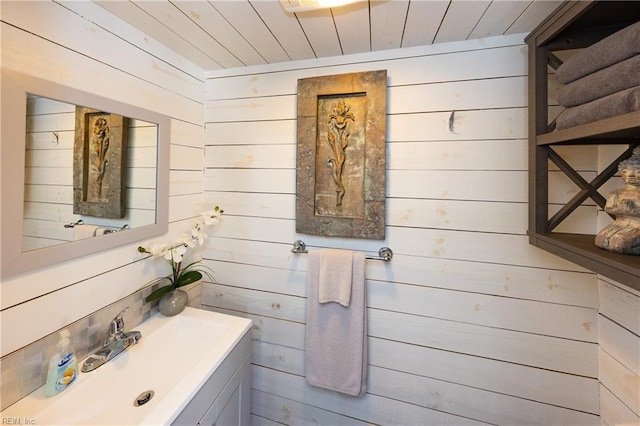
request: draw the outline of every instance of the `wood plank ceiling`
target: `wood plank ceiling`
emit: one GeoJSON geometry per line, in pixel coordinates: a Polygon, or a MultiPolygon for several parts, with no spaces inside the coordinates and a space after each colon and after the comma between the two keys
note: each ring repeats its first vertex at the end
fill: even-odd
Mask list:
{"type": "Polygon", "coordinates": [[[529,33],[562,2],[545,0],[365,0],[340,7],[293,13],[286,13],[278,0],[189,0],[151,1],[147,0],[115,1],[93,0],[99,5],[181,55],[206,71],[344,55],[510,34],[529,33]]]}

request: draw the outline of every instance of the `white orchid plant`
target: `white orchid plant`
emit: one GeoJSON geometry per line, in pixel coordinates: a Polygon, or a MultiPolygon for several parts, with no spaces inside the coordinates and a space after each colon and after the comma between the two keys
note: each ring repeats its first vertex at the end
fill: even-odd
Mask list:
{"type": "Polygon", "coordinates": [[[203,212],[195,222],[191,230],[191,234],[183,234],[178,241],[172,244],[153,244],[147,247],[139,246],[138,252],[144,254],[150,254],[153,258],[162,257],[169,263],[172,271],[169,275],[155,279],[150,284],[154,284],[163,280],[168,280],[170,284],[159,288],[151,293],[145,300],[149,302],[159,298],[168,293],[178,288],[198,281],[202,279],[204,274],[213,282],[213,270],[205,265],[199,260],[189,263],[185,266],[182,265],[183,259],[189,248],[193,248],[202,245],[207,237],[205,230],[207,226],[214,226],[218,224],[223,211],[219,206],[215,206],[213,210],[203,212]]]}

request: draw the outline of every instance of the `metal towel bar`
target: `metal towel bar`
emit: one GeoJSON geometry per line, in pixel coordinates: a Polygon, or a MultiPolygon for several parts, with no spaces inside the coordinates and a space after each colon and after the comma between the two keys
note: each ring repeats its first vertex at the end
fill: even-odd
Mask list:
{"type": "MultiPolygon", "coordinates": [[[[365,256],[366,259],[375,260],[381,260],[387,262],[391,261],[393,256],[393,252],[390,248],[386,247],[382,247],[378,252],[378,256],[365,256]]],[[[293,247],[291,251],[292,253],[301,254],[308,253],[308,250],[306,248],[306,244],[302,240],[298,240],[293,243],[293,247]]]]}
{"type": "MultiPolygon", "coordinates": [[[[113,233],[118,232],[129,229],[129,226],[130,225],[126,224],[120,227],[105,225],[94,225],[96,226],[100,226],[107,229],[105,229],[105,234],[113,233]]],[[[77,225],[83,225],[85,224],[83,220],[84,219],[79,219],[78,221],[70,223],[64,225],[65,228],[73,228],[77,225]]]]}

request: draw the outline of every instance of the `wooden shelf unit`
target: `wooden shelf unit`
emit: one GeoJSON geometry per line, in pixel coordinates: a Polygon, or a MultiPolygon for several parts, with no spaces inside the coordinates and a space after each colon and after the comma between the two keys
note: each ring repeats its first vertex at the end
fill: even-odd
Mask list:
{"type": "Polygon", "coordinates": [[[621,255],[598,248],[595,244],[595,235],[572,234],[553,232],[554,228],[585,200],[590,198],[603,209],[606,199],[597,189],[616,173],[618,161],[630,154],[632,148],[640,144],[640,112],[631,113],[561,130],[555,130],[549,120],[549,101],[548,90],[549,67],[556,69],[561,62],[555,52],[586,47],[619,30],[640,20],[640,1],[565,1],[525,39],[529,48],[529,236],[531,244],[640,291],[640,256],[621,255]],[[604,145],[608,144],[625,145],[629,147],[625,154],[614,161],[591,182],[587,182],[553,150],[556,145],[604,145]],[[580,189],[579,193],[553,216],[549,218],[549,162],[556,164],[580,189]]]}

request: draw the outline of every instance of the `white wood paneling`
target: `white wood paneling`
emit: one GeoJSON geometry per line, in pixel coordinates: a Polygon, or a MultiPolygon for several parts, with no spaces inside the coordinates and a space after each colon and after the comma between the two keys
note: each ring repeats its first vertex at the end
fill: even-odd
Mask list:
{"type": "Polygon", "coordinates": [[[397,48],[401,47],[402,37],[409,4],[409,0],[399,0],[394,2],[378,1],[371,1],[370,6],[369,17],[371,29],[371,50],[381,50],[397,48]]]}
{"type": "Polygon", "coordinates": [[[516,19],[526,10],[531,3],[510,1],[492,1],[469,35],[469,38],[478,38],[495,36],[504,34],[516,19]]]}
{"type": "Polygon", "coordinates": [[[617,283],[601,278],[599,282],[600,302],[598,324],[600,348],[599,358],[600,366],[600,399],[602,420],[607,425],[640,423],[640,294],[617,283]]]}
{"type": "MultiPolygon", "coordinates": [[[[434,317],[442,320],[493,327],[501,331],[491,331],[497,334],[504,332],[508,337],[503,338],[505,342],[518,340],[517,336],[507,330],[535,333],[541,336],[555,336],[583,342],[595,342],[597,338],[596,333],[596,317],[593,309],[541,303],[537,301],[516,300],[500,297],[471,293],[456,294],[448,290],[417,286],[397,284],[393,287],[383,282],[369,282],[368,307],[382,310],[378,315],[385,318],[388,312],[401,312],[411,315],[427,315],[427,319],[413,318],[413,321],[430,323],[434,317]],[[575,324],[561,324],[560,318],[568,314],[575,318],[575,324]]],[[[378,320],[384,326],[385,319],[378,320]]],[[[583,371],[582,375],[588,375],[588,371],[583,371]]],[[[595,370],[592,362],[590,370],[595,370]]],[[[480,339],[493,341],[495,339],[480,339]]],[[[451,327],[458,327],[454,323],[451,327]]],[[[566,365],[564,369],[572,367],[566,365]]]]}
{"type": "MultiPolygon", "coordinates": [[[[215,141],[219,141],[220,145],[273,144],[288,142],[295,138],[296,130],[296,121],[292,119],[291,120],[238,122],[212,123],[206,123],[206,135],[208,143],[215,141]]],[[[209,146],[208,149],[216,148],[209,146]]]]}
{"type": "MultiPolygon", "coordinates": [[[[236,191],[243,192],[258,192],[267,193],[282,192],[295,193],[295,170],[290,169],[286,170],[280,169],[258,169],[254,170],[240,169],[205,169],[205,175],[206,179],[205,184],[205,189],[210,190],[236,191]],[[281,182],[286,182],[286,188],[281,187],[281,182]]],[[[211,157],[207,157],[208,162],[211,157]]]]}
{"type": "MultiPolygon", "coordinates": [[[[369,282],[369,305],[378,308],[369,310],[370,336],[399,340],[413,344],[502,360],[518,362],[531,366],[581,375],[594,375],[597,370],[596,360],[589,354],[594,345],[586,342],[570,341],[555,337],[530,335],[525,332],[511,331],[488,327],[482,319],[468,318],[469,323],[443,318],[441,314],[431,306],[426,306],[422,313],[428,317],[413,313],[409,315],[397,313],[393,303],[378,303],[379,299],[390,298],[388,292],[379,291],[379,287],[388,285],[369,282]],[[567,353],[576,354],[569,359],[567,353]]],[[[235,287],[227,288],[218,284],[209,285],[203,301],[204,305],[278,318],[290,321],[305,322],[305,299],[297,295],[291,296],[268,291],[283,291],[262,286],[258,289],[247,289],[235,287]]],[[[415,299],[426,304],[425,298],[415,299]]]]}
{"type": "Polygon", "coordinates": [[[312,11],[305,12],[305,18],[298,21],[303,30],[306,37],[307,38],[316,57],[335,56],[343,55],[336,29],[330,9],[320,9],[312,11]]]}
{"type": "MultiPolygon", "coordinates": [[[[190,123],[201,131],[189,134],[190,143],[200,147],[192,160],[178,162],[189,164],[202,175],[203,117],[203,86],[199,74],[203,72],[192,63],[151,39],[145,41],[145,35],[91,2],[10,2],[2,5],[2,69],[24,73],[77,89],[167,115],[176,123],[190,123]]],[[[2,355],[5,355],[60,329],[77,320],[136,291],[158,274],[156,262],[143,260],[136,252],[136,243],[16,276],[2,279],[1,291],[2,355]]],[[[181,233],[190,226],[189,219],[198,214],[202,205],[202,193],[170,188],[170,215],[177,220],[175,233],[181,233]],[[191,193],[189,198],[177,200],[175,194],[191,193]],[[188,210],[181,206],[181,201],[188,202],[188,210]]],[[[156,196],[137,188],[130,193],[128,201],[143,205],[156,196]]],[[[72,148],[73,132],[64,132],[58,145],[72,148]]],[[[69,209],[61,208],[44,215],[56,219],[68,217],[69,209]]],[[[29,147],[35,149],[50,145],[52,138],[34,139],[29,147]]],[[[132,150],[147,150],[140,143],[142,133],[136,132],[132,150]]],[[[148,180],[149,176],[143,173],[132,175],[139,183],[148,180]]],[[[43,170],[43,178],[35,178],[34,184],[49,178],[51,170],[43,170]]],[[[141,165],[142,156],[135,154],[131,165],[141,165]]]]}
{"type": "MultiPolygon", "coordinates": [[[[288,424],[322,418],[384,424],[425,424],[472,421],[495,424],[597,424],[599,415],[597,281],[595,275],[527,244],[526,48],[509,36],[487,40],[491,48],[471,42],[400,58],[383,55],[353,64],[346,61],[330,66],[245,70],[211,75],[207,82],[205,172],[205,200],[221,200],[226,211],[223,226],[216,230],[203,257],[216,272],[216,283],[204,285],[202,300],[206,308],[250,317],[254,322],[254,392],[261,400],[253,407],[256,418],[288,424]],[[296,79],[356,70],[388,69],[389,108],[387,112],[387,213],[385,242],[295,234],[296,79]],[[304,382],[304,333],[306,318],[306,256],[290,254],[292,242],[301,237],[311,250],[326,246],[374,252],[383,244],[394,249],[392,262],[367,261],[367,313],[369,324],[369,393],[358,400],[311,387],[304,382]],[[454,131],[449,131],[448,120],[454,109],[454,131]]],[[[570,154],[589,174],[594,172],[593,164],[583,152],[570,154]]],[[[560,180],[552,199],[563,200],[572,189],[560,180]]]]}
{"type": "Polygon", "coordinates": [[[623,327],[600,314],[598,319],[599,335],[599,341],[602,349],[612,356],[637,375],[640,376],[640,338],[623,327]]]}
{"type": "MultiPolygon", "coordinates": [[[[431,84],[407,85],[394,87],[389,90],[388,111],[393,114],[428,111],[449,110],[463,111],[469,109],[508,108],[516,106],[526,107],[526,78],[523,76],[488,79],[455,81],[431,84]]],[[[454,131],[456,122],[454,118],[454,131]]]]}
{"type": "Polygon", "coordinates": [[[207,158],[206,168],[212,168],[228,167],[245,169],[252,168],[263,169],[267,168],[286,169],[295,169],[295,155],[290,144],[283,145],[270,144],[272,145],[255,145],[250,148],[244,145],[221,146],[207,149],[213,153],[207,158]]]}
{"type": "MultiPolygon", "coordinates": [[[[254,65],[266,63],[260,55],[242,35],[236,31],[233,25],[223,16],[218,11],[211,3],[199,1],[182,1],[171,3],[175,7],[189,19],[223,46],[232,44],[236,47],[233,55],[245,65],[254,65]]],[[[251,20],[251,15],[247,15],[249,25],[256,25],[251,20]]],[[[189,25],[189,22],[185,20],[181,26],[189,25]]]]}
{"type": "Polygon", "coordinates": [[[203,131],[203,127],[201,123],[203,116],[204,115],[200,114],[192,117],[191,116],[189,121],[173,120],[171,124],[171,131],[170,136],[172,144],[195,148],[204,148],[203,131]]]}
{"type": "MultiPolygon", "coordinates": [[[[597,286],[595,277],[591,274],[554,270],[441,259],[399,255],[394,256],[393,266],[376,261],[367,261],[367,277],[372,280],[402,283],[470,292],[489,294],[519,299],[543,301],[567,305],[597,308],[597,286]]],[[[252,275],[260,276],[267,274],[270,283],[293,282],[292,288],[304,290],[307,264],[307,256],[291,254],[292,242],[280,243],[224,238],[222,230],[228,227],[226,221],[223,226],[216,229],[216,236],[210,238],[211,246],[206,257],[219,259],[224,263],[217,262],[212,265],[223,281],[240,285],[252,275]],[[246,272],[247,265],[261,268],[246,272]]],[[[304,236],[310,248],[335,245],[330,241],[304,236]]],[[[358,244],[363,251],[370,250],[370,243],[358,244]]]]}
{"type": "MultiPolygon", "coordinates": [[[[175,94],[173,87],[160,87],[154,82],[131,76],[128,71],[104,65],[102,58],[94,59],[57,44],[48,41],[34,34],[38,33],[27,32],[7,24],[3,23],[1,28],[3,45],[3,68],[29,73],[38,76],[46,76],[46,79],[58,84],[67,85],[86,92],[99,94],[104,97],[109,98],[174,117],[185,118],[201,117],[202,103],[175,94]],[[39,52],[25,57],[24,52],[39,52]],[[102,75],[101,79],[96,79],[95,75],[102,75]],[[73,75],[72,82],[68,80],[73,75]]],[[[120,53],[114,42],[109,49],[105,49],[117,58],[120,53]]],[[[157,66],[151,59],[144,66],[152,70],[157,66]]],[[[85,31],[92,33],[92,25],[87,25],[85,31]]],[[[189,83],[199,85],[194,79],[189,83]]],[[[20,2],[10,2],[14,4],[28,4],[20,2]]],[[[83,39],[80,34],[77,39],[83,39]]],[[[24,15],[31,15],[27,11],[24,15]]],[[[127,43],[119,39],[121,43],[127,43]]]]}
{"type": "Polygon", "coordinates": [[[611,283],[603,279],[599,281],[600,297],[600,313],[636,335],[640,335],[640,296],[634,292],[624,289],[622,286],[611,283]]]}
{"type": "Polygon", "coordinates": [[[388,175],[389,180],[387,189],[397,197],[433,199],[467,200],[512,202],[526,202],[526,193],[527,175],[526,171],[489,171],[467,170],[389,170],[388,175]],[[495,187],[501,187],[500,193],[496,194],[495,187]],[[419,186],[412,183],[419,182],[419,186]]]}
{"type": "MultiPolygon", "coordinates": [[[[160,62],[159,66],[164,68],[168,64],[167,71],[170,75],[175,73],[184,74],[198,80],[202,80],[203,69],[197,66],[186,58],[173,51],[168,47],[138,28],[126,24],[126,21],[116,17],[105,9],[89,2],[64,2],[63,6],[81,16],[87,20],[97,24],[101,27],[125,40],[142,51],[147,52],[160,62]]],[[[183,85],[181,92],[184,96],[199,100],[203,92],[195,85],[183,85]]],[[[159,75],[155,77],[160,79],[164,75],[159,75]]]]}
{"type": "MultiPolygon", "coordinates": [[[[256,416],[260,416],[260,421],[268,421],[267,418],[279,418],[283,423],[290,424],[307,424],[311,422],[316,422],[320,424],[339,426],[366,426],[371,423],[364,422],[345,416],[299,403],[293,400],[279,397],[269,393],[258,391],[253,391],[251,398],[251,411],[256,416]]],[[[271,424],[252,421],[252,425],[271,424]]]]}
{"type": "MultiPolygon", "coordinates": [[[[387,77],[389,90],[393,91],[395,87],[410,85],[420,90],[428,90],[419,86],[426,83],[443,84],[447,82],[490,79],[505,77],[522,77],[527,75],[526,60],[526,52],[520,34],[501,38],[490,38],[480,41],[436,45],[403,50],[390,50],[382,53],[373,61],[366,55],[353,55],[354,62],[337,61],[338,59],[299,62],[295,68],[280,66],[254,67],[232,71],[209,73],[212,78],[206,81],[207,91],[206,99],[211,101],[229,99],[261,98],[267,96],[296,95],[297,79],[324,75],[384,69],[388,71],[387,77]]],[[[480,103],[491,102],[486,100],[476,99],[480,103]]],[[[451,104],[451,99],[439,100],[451,104]]],[[[216,115],[214,122],[221,121],[216,115]]]]}
{"type": "Polygon", "coordinates": [[[176,170],[202,170],[203,164],[203,149],[189,146],[178,145],[172,144],[171,151],[170,168],[176,170]]]}
{"type": "Polygon", "coordinates": [[[178,36],[172,31],[168,31],[166,26],[138,6],[130,2],[95,1],[95,3],[109,12],[158,41],[170,49],[175,52],[181,52],[181,55],[187,58],[193,63],[198,66],[205,69],[216,69],[221,68],[221,63],[209,57],[186,40],[178,36]]]}
{"type": "Polygon", "coordinates": [[[640,423],[640,416],[638,416],[634,413],[617,398],[610,390],[603,386],[600,387],[601,403],[601,424],[610,426],[625,425],[623,426],[630,425],[634,426],[640,423]]]}
{"type": "MultiPolygon", "coordinates": [[[[598,287],[595,275],[527,246],[523,207],[526,202],[526,102],[524,95],[526,49],[519,35],[343,58],[332,58],[280,66],[210,73],[204,92],[198,74],[222,66],[131,3],[102,2],[106,10],[91,3],[47,3],[41,11],[24,13],[20,2],[11,2],[2,9],[2,66],[162,112],[172,117],[170,235],[179,235],[208,203],[219,202],[226,211],[223,226],[213,231],[205,252],[206,262],[216,270],[216,284],[204,285],[202,299],[210,308],[254,319],[254,421],[258,424],[298,424],[321,419],[323,423],[434,424],[518,424],[597,424],[599,411],[605,424],[639,421],[632,395],[638,374],[638,327],[634,321],[639,296],[612,283],[600,282],[601,304],[597,321],[598,287]],[[296,83],[298,78],[375,69],[389,70],[388,239],[382,242],[331,239],[294,233],[296,83]],[[370,320],[370,392],[362,399],[349,398],[306,386],[303,375],[306,256],[290,254],[292,240],[303,237],[311,249],[332,246],[374,252],[383,244],[398,252],[391,264],[367,261],[370,320]],[[43,14],[67,25],[43,25],[43,14]],[[454,134],[448,131],[447,121],[455,109],[454,134]],[[206,145],[203,150],[203,116],[206,120],[206,145]],[[108,13],[107,8],[122,14],[124,21],[108,13]],[[598,380],[598,360],[606,372],[598,380]]],[[[158,273],[154,264],[139,261],[133,245],[34,272],[2,282],[2,354],[12,351],[134,291],[158,273]],[[18,322],[26,326],[11,331],[5,324],[18,322]]],[[[249,2],[291,59],[307,59],[319,54],[342,54],[335,41],[313,53],[303,31],[311,28],[283,18],[277,2],[249,2]]],[[[518,25],[558,2],[532,2],[507,32],[520,32],[518,25]]],[[[560,183],[555,200],[568,196],[560,183]]],[[[341,30],[324,22],[329,35],[341,30]]],[[[440,2],[429,2],[444,16],[440,2]]],[[[596,169],[585,162],[584,171],[590,174],[596,169]]],[[[201,41],[210,35],[191,33],[201,41]]]]}
{"type": "Polygon", "coordinates": [[[375,384],[370,391],[378,395],[396,398],[421,406],[454,413],[469,418],[479,419],[490,424],[512,424],[545,425],[554,424],[584,426],[597,424],[597,416],[546,405],[535,401],[521,399],[498,393],[487,391],[429,378],[378,367],[370,367],[371,382],[375,384]]]}
{"type": "MultiPolygon", "coordinates": [[[[294,13],[285,11],[278,0],[212,0],[208,2],[177,1],[161,2],[149,8],[149,1],[114,2],[94,0],[98,4],[124,21],[145,32],[207,71],[240,66],[231,58],[236,58],[243,65],[254,65],[260,63],[276,64],[305,59],[335,57],[361,52],[383,52],[389,49],[425,45],[443,41],[457,41],[505,34],[526,33],[535,28],[560,2],[544,0],[514,0],[505,2],[393,0],[360,1],[340,7],[300,11],[294,13]]],[[[87,14],[83,7],[71,5],[71,9],[87,14]]],[[[98,14],[94,12],[90,16],[100,22],[98,14]]]]}
{"type": "Polygon", "coordinates": [[[480,425],[485,423],[469,419],[428,408],[372,394],[368,394],[359,399],[351,398],[336,398],[333,392],[308,386],[302,377],[253,366],[252,374],[253,382],[252,386],[257,390],[282,396],[297,401],[301,396],[303,401],[312,401],[315,407],[356,418],[368,422],[380,424],[425,424],[464,425],[480,425]]]}
{"type": "Polygon", "coordinates": [[[388,116],[387,128],[390,133],[389,141],[462,140],[513,139],[522,139],[526,137],[526,120],[527,116],[526,109],[520,108],[511,108],[507,109],[469,110],[455,112],[453,126],[453,131],[449,131],[449,119],[452,111],[394,115],[388,116]],[[488,121],[493,126],[485,126],[488,121]]]}
{"type": "MultiPolygon", "coordinates": [[[[3,20],[51,42],[50,52],[45,52],[22,59],[29,61],[47,60],[49,55],[54,55],[60,50],[57,46],[73,46],[74,51],[95,61],[96,65],[125,71],[132,82],[150,82],[165,89],[169,88],[194,100],[199,98],[197,87],[200,79],[193,76],[193,69],[189,68],[188,73],[161,60],[166,58],[174,61],[177,57],[176,53],[161,49],[150,54],[144,54],[145,47],[155,49],[157,45],[152,41],[146,40],[144,47],[137,46],[129,39],[135,36],[140,37],[139,33],[111,15],[99,13],[103,10],[87,2],[67,2],[63,5],[48,1],[25,3],[21,2],[7,2],[2,9],[3,20]],[[100,17],[99,21],[93,22],[83,17],[85,15],[100,17]],[[125,37],[118,37],[118,33],[113,31],[114,27],[125,33],[125,37]],[[150,67],[156,68],[157,72],[148,72],[150,67]],[[58,25],[46,25],[47,22],[61,23],[58,25]],[[165,53],[164,58],[157,55],[161,53],[165,53]]],[[[51,59],[47,71],[37,75],[53,78],[67,67],[77,66],[82,58],[71,53],[69,61],[65,67],[55,68],[49,66],[59,62],[65,58],[51,59]]],[[[33,46],[25,45],[27,38],[23,38],[22,45],[14,46],[10,40],[3,46],[14,48],[20,46],[30,52],[38,52],[33,46]]],[[[79,74],[76,78],[89,78],[95,83],[94,74],[84,76],[79,74]]],[[[84,91],[91,92],[94,86],[90,86],[84,91]]]]}
{"type": "Polygon", "coordinates": [[[640,377],[627,368],[620,362],[604,351],[600,351],[600,382],[615,395],[626,406],[636,415],[640,417],[640,377]]]}
{"type": "Polygon", "coordinates": [[[201,170],[172,170],[170,173],[170,178],[171,184],[169,196],[192,194],[198,194],[202,192],[204,180],[201,170]]]}
{"type": "MultiPolygon", "coordinates": [[[[389,211],[387,223],[391,226],[441,228],[456,230],[478,231],[513,234],[525,234],[527,227],[526,215],[528,206],[524,203],[505,203],[447,200],[433,200],[398,198],[388,199],[387,207],[389,211]],[[471,209],[478,214],[471,216],[467,214],[471,209]]],[[[295,194],[268,194],[260,193],[242,194],[235,192],[218,192],[214,197],[237,215],[294,219],[295,207],[295,194]]]]}
{"type": "Polygon", "coordinates": [[[347,5],[341,8],[337,8],[332,11],[333,17],[337,31],[340,36],[340,45],[344,54],[351,54],[371,51],[372,41],[372,31],[370,30],[369,13],[369,4],[362,2],[356,2],[347,5]]]}
{"type": "Polygon", "coordinates": [[[449,1],[445,0],[435,0],[429,2],[413,1],[409,3],[409,9],[410,13],[407,16],[407,20],[405,26],[405,30],[402,41],[402,46],[405,47],[432,44],[441,22],[448,8],[449,1]]]}
{"type": "Polygon", "coordinates": [[[313,51],[299,24],[291,19],[291,16],[283,13],[281,5],[277,2],[250,0],[252,6],[259,14],[271,33],[276,37],[288,56],[292,60],[302,60],[316,58],[313,51]]]}
{"type": "MultiPolygon", "coordinates": [[[[371,356],[370,364],[434,379],[458,384],[527,400],[541,402],[536,411],[529,414],[533,418],[545,418],[552,409],[543,406],[544,402],[563,407],[572,404],[577,404],[593,413],[598,411],[597,394],[597,381],[490,359],[444,351],[438,349],[399,342],[387,339],[370,338],[371,356]],[[573,395],[562,395],[567,392],[573,395]]],[[[550,424],[562,424],[559,420],[548,419],[550,424]]],[[[460,404],[476,404],[472,401],[461,400],[460,404]]],[[[497,410],[490,415],[501,416],[502,410],[497,410]]],[[[507,409],[506,416],[511,415],[507,409]]],[[[505,420],[499,423],[509,423],[505,420]]]]}
{"type": "Polygon", "coordinates": [[[478,21],[480,21],[486,10],[492,2],[488,0],[471,1],[467,0],[452,0],[449,5],[447,12],[436,35],[435,42],[444,42],[458,40],[465,40],[470,36],[478,21]]]}
{"type": "MultiPolygon", "coordinates": [[[[551,424],[571,424],[580,425],[597,424],[597,416],[569,410],[535,401],[535,397],[556,399],[562,392],[559,388],[547,395],[533,384],[541,373],[533,369],[461,355],[451,354],[438,350],[417,347],[378,338],[370,338],[370,348],[375,356],[371,361],[372,393],[398,398],[398,392],[402,393],[401,399],[419,405],[451,412],[495,424],[520,424],[524,423],[546,425],[551,424]],[[528,393],[532,400],[508,396],[513,393],[528,393]],[[499,381],[494,380],[504,375],[516,377],[520,380],[499,381]],[[451,358],[446,367],[442,361],[446,358],[451,358]]],[[[263,335],[261,329],[255,332],[254,337],[261,339],[254,344],[253,363],[274,370],[304,376],[304,351],[300,348],[289,347],[294,338],[287,344],[265,343],[273,339],[263,335]]],[[[295,336],[290,322],[278,321],[279,336],[295,336]]],[[[261,317],[252,317],[255,324],[274,326],[274,321],[261,317]]],[[[557,375],[559,384],[563,375],[557,375]]]]}
{"type": "MultiPolygon", "coordinates": [[[[258,54],[261,59],[261,63],[269,63],[287,61],[289,58],[277,39],[274,36],[269,27],[267,27],[254,7],[247,1],[226,2],[222,1],[213,4],[214,8],[223,15],[225,20],[231,24],[258,54]]],[[[235,51],[236,42],[232,44],[223,42],[223,46],[233,46],[232,51],[235,51]]]]}
{"type": "Polygon", "coordinates": [[[558,0],[550,0],[546,1],[531,1],[526,9],[507,30],[504,34],[516,34],[529,32],[533,28],[535,28],[536,23],[540,23],[556,9],[563,1],[558,0]]]}

